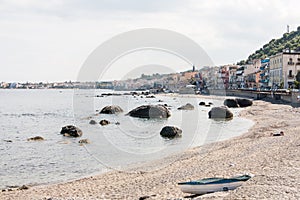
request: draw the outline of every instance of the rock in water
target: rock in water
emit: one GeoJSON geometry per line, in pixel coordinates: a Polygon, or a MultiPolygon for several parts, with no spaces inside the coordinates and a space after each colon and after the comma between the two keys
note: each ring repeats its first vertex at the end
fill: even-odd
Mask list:
{"type": "Polygon", "coordinates": [[[142,105],[130,111],[127,115],[134,117],[145,118],[167,118],[171,116],[170,112],[167,107],[166,107],[163,105],[142,105]]]}
{"type": "Polygon", "coordinates": [[[225,99],[223,104],[228,107],[231,108],[235,108],[239,107],[238,103],[236,99],[225,99]]]}
{"type": "Polygon", "coordinates": [[[239,106],[241,107],[245,107],[252,106],[253,103],[252,100],[248,99],[243,99],[237,98],[239,99],[236,99],[239,106]]]}
{"type": "Polygon", "coordinates": [[[98,123],[94,120],[90,120],[89,124],[90,124],[94,125],[98,123]]]}
{"type": "Polygon", "coordinates": [[[225,119],[229,119],[233,117],[233,114],[230,110],[229,111],[227,107],[223,106],[219,107],[214,107],[210,110],[208,114],[209,116],[209,118],[214,118],[225,119]]]}
{"type": "Polygon", "coordinates": [[[34,137],[26,139],[29,141],[42,141],[45,139],[43,137],[39,136],[36,136],[34,137]]]}
{"type": "Polygon", "coordinates": [[[201,106],[205,106],[206,103],[204,102],[200,102],[199,105],[201,106]]]}
{"type": "Polygon", "coordinates": [[[109,121],[104,119],[105,120],[102,120],[98,123],[103,126],[106,125],[110,124],[110,122],[109,121]]]}
{"type": "Polygon", "coordinates": [[[179,110],[194,110],[194,106],[192,104],[188,103],[187,104],[182,106],[177,109],[179,110]]]}
{"type": "Polygon", "coordinates": [[[78,143],[83,144],[89,144],[91,142],[87,139],[82,139],[78,141],[78,143]]]}
{"type": "Polygon", "coordinates": [[[83,133],[82,133],[81,129],[80,129],[73,125],[69,125],[62,127],[62,128],[60,133],[64,135],[64,136],[75,137],[81,137],[83,133]]]}
{"type": "Polygon", "coordinates": [[[172,126],[166,126],[161,130],[160,134],[162,137],[171,138],[177,137],[181,137],[182,133],[182,130],[176,127],[172,126]]]}
{"type": "Polygon", "coordinates": [[[103,108],[100,112],[100,114],[115,114],[123,112],[123,109],[120,107],[116,105],[110,105],[112,106],[107,106],[103,108]]]}

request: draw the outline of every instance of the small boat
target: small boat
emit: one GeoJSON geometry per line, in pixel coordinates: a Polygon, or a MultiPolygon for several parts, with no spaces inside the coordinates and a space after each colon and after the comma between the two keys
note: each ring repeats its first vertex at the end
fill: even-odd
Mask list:
{"type": "Polygon", "coordinates": [[[242,183],[250,179],[252,177],[249,175],[241,175],[243,176],[238,176],[230,178],[217,178],[219,177],[211,178],[206,178],[194,181],[184,182],[178,183],[179,186],[182,192],[186,193],[197,194],[203,194],[215,192],[220,191],[225,191],[232,190],[242,185],[242,183]]]}

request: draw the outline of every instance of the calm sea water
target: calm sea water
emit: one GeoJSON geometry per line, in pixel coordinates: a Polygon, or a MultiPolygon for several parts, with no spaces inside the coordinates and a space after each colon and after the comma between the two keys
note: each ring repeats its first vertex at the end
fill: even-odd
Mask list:
{"type": "Polygon", "coordinates": [[[246,132],[253,124],[253,122],[236,116],[241,109],[232,109],[235,116],[233,120],[227,121],[217,121],[208,119],[209,107],[198,106],[199,101],[212,102],[215,106],[222,105],[223,101],[215,99],[206,100],[199,98],[176,98],[165,96],[159,96],[155,98],[135,97],[130,95],[118,96],[94,97],[103,93],[112,92],[104,90],[0,90],[0,153],[1,159],[0,178],[0,188],[17,185],[30,184],[43,184],[69,180],[103,172],[112,169],[123,169],[130,166],[161,158],[167,157],[172,154],[182,152],[191,147],[236,136],[246,132]],[[152,120],[135,118],[124,115],[132,109],[143,104],[169,104],[172,115],[169,119],[152,120]],[[160,137],[159,132],[165,125],[174,125],[183,129],[183,137],[170,140],[160,137]],[[60,135],[61,126],[74,124],[83,130],[83,136],[79,138],[67,138],[60,135]],[[110,104],[120,105],[125,112],[118,115],[110,115],[98,114],[98,110],[110,104]],[[102,119],[106,119],[112,122],[109,126],[89,125],[90,118],[98,122],[102,119]],[[189,102],[195,106],[195,111],[180,111],[176,108],[189,102]],[[27,137],[42,136],[45,141],[27,141],[27,137]],[[81,146],[78,141],[86,138],[92,143],[81,146]],[[115,122],[121,123],[117,126],[115,122]],[[158,102],[159,98],[163,102],[158,102]]]}

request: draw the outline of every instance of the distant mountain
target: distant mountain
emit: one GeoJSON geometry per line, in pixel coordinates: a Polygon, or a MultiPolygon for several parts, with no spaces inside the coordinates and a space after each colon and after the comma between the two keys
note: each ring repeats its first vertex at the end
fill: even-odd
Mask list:
{"type": "Polygon", "coordinates": [[[258,50],[257,50],[246,59],[248,60],[243,60],[237,63],[238,64],[243,65],[241,64],[245,64],[254,59],[262,59],[276,54],[285,51],[300,51],[300,25],[297,29],[297,31],[293,31],[289,33],[284,33],[282,37],[278,39],[273,39],[268,43],[258,50]]]}

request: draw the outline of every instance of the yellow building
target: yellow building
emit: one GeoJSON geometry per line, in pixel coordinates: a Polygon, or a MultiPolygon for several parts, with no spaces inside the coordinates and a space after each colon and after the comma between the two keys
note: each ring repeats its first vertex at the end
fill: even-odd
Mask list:
{"type": "Polygon", "coordinates": [[[284,87],[282,88],[287,88],[292,85],[297,78],[300,79],[300,52],[284,52],[271,56],[270,57],[270,86],[274,88],[278,87],[282,85],[284,87]]]}

